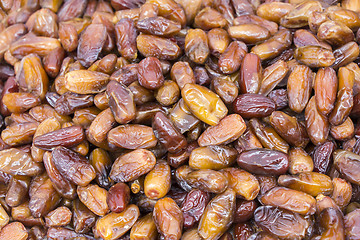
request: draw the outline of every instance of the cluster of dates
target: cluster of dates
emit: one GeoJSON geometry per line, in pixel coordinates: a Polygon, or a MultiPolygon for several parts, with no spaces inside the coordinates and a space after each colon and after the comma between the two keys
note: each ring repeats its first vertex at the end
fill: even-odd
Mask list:
{"type": "Polygon", "coordinates": [[[1,116],[0,161],[0,240],[83,240],[90,239],[117,240],[276,240],[280,239],[299,240],[360,240],[360,120],[360,70],[359,66],[360,0],[289,0],[284,2],[273,0],[0,0],[0,110],[1,116]]]}

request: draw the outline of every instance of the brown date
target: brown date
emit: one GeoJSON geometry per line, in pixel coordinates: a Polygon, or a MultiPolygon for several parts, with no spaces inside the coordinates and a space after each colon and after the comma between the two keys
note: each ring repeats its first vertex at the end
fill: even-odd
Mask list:
{"type": "Polygon", "coordinates": [[[238,157],[237,162],[240,167],[250,172],[251,173],[258,174],[275,175],[279,175],[283,174],[287,171],[289,166],[289,162],[287,154],[281,153],[283,152],[267,149],[252,149],[254,150],[243,151],[238,157]]]}
{"type": "Polygon", "coordinates": [[[96,173],[94,169],[90,164],[86,158],[64,147],[60,146],[55,148],[52,152],[52,156],[54,164],[59,171],[61,175],[62,175],[67,179],[77,185],[84,186],[88,184],[96,177],[96,173]]]}
{"type": "Polygon", "coordinates": [[[275,102],[271,100],[271,99],[259,94],[251,93],[248,93],[244,94],[240,94],[233,103],[233,107],[235,112],[241,115],[242,117],[247,118],[257,118],[269,116],[275,109],[275,102]]]}
{"type": "Polygon", "coordinates": [[[147,173],[154,167],[156,163],[156,159],[153,153],[147,150],[143,149],[138,149],[120,156],[115,161],[113,165],[110,173],[110,177],[113,181],[118,182],[127,182],[132,181],[143,175],[147,173]]]}

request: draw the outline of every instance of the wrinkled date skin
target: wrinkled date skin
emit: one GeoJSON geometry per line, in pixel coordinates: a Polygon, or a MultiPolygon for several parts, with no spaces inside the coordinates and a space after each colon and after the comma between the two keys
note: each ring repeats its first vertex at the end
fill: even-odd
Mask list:
{"type": "Polygon", "coordinates": [[[84,157],[64,147],[59,146],[55,148],[52,152],[52,157],[54,161],[55,166],[64,177],[75,184],[81,186],[85,186],[89,183],[96,177],[96,173],[94,169],[84,157]]]}
{"type": "Polygon", "coordinates": [[[34,138],[34,145],[39,148],[45,150],[51,150],[57,146],[61,146],[69,148],[73,147],[79,144],[85,139],[85,135],[83,130],[82,127],[78,126],[71,126],[69,127],[63,128],[58,130],[41,135],[34,138]]]}
{"type": "Polygon", "coordinates": [[[278,179],[279,185],[284,186],[289,188],[307,193],[315,197],[320,194],[329,195],[333,190],[333,185],[330,177],[324,174],[313,172],[307,173],[301,173],[298,175],[281,175],[278,179]]]}
{"type": "Polygon", "coordinates": [[[210,239],[214,240],[219,238],[229,228],[233,221],[233,215],[236,205],[236,194],[233,190],[229,188],[223,193],[216,196],[210,201],[205,209],[204,213],[201,218],[198,228],[198,232],[201,237],[205,239],[210,239]]]}
{"type": "Polygon", "coordinates": [[[133,93],[125,86],[115,81],[111,81],[107,86],[106,90],[106,94],[109,100],[109,105],[112,112],[116,121],[120,124],[125,124],[131,121],[135,118],[136,107],[135,105],[133,93]]]}
{"type": "Polygon", "coordinates": [[[181,205],[181,211],[183,212],[184,220],[184,226],[185,228],[189,228],[194,227],[195,223],[199,221],[204,212],[205,208],[210,200],[210,194],[206,192],[200,190],[194,189],[187,194],[184,200],[181,205]]]}
{"type": "Polygon", "coordinates": [[[354,153],[348,151],[342,150],[336,150],[333,155],[334,157],[334,164],[337,170],[349,181],[355,184],[360,184],[360,156],[354,153]]]}
{"type": "Polygon", "coordinates": [[[282,210],[278,208],[270,206],[261,206],[255,211],[254,216],[255,221],[263,230],[267,231],[276,236],[280,238],[297,239],[301,239],[305,237],[306,231],[309,225],[309,222],[305,220],[305,218],[298,214],[287,210],[282,210]]]}
{"type": "Polygon", "coordinates": [[[144,125],[132,124],[128,124],[126,125],[121,125],[109,131],[108,135],[108,139],[109,143],[113,144],[116,146],[128,149],[147,148],[151,148],[156,146],[157,140],[155,136],[152,128],[144,125]]]}
{"type": "Polygon", "coordinates": [[[322,230],[321,238],[332,239],[337,239],[341,240],[345,239],[345,231],[343,217],[342,213],[338,210],[333,208],[325,208],[320,214],[319,219],[319,223],[322,230]]]}
{"type": "Polygon", "coordinates": [[[334,143],[329,141],[319,145],[315,147],[312,156],[314,164],[314,171],[317,172],[324,174],[328,172],[331,160],[332,154],[335,149],[336,148],[334,143]]]}
{"type": "Polygon", "coordinates": [[[208,124],[213,126],[217,124],[221,119],[225,117],[228,111],[227,107],[225,105],[220,98],[220,97],[208,89],[202,86],[195,84],[186,84],[184,88],[181,91],[181,95],[185,103],[191,112],[198,118],[202,121],[208,124]]]}
{"type": "Polygon", "coordinates": [[[173,199],[167,197],[157,201],[154,207],[153,214],[153,218],[155,222],[157,228],[159,232],[163,235],[165,239],[181,239],[182,231],[184,220],[183,214],[178,206],[173,199]]]}
{"type": "Polygon", "coordinates": [[[156,163],[156,159],[153,153],[147,150],[143,149],[139,149],[125,154],[117,158],[114,163],[111,170],[110,175],[111,179],[117,182],[128,182],[136,179],[140,176],[147,173],[154,167],[156,163]]]}
{"type": "Polygon", "coordinates": [[[239,95],[233,103],[233,107],[234,111],[242,116],[242,117],[247,118],[259,118],[268,116],[275,110],[276,106],[274,101],[262,95],[258,94],[246,93],[248,94],[243,94],[239,95]]]}
{"type": "Polygon", "coordinates": [[[275,187],[269,191],[259,199],[265,205],[270,205],[275,207],[279,207],[285,209],[304,215],[311,215],[315,213],[315,207],[316,203],[315,198],[305,193],[298,191],[282,187],[275,187]]]}
{"type": "Polygon", "coordinates": [[[123,212],[119,213],[112,212],[97,220],[94,231],[96,237],[100,237],[104,239],[110,240],[114,240],[119,238],[122,236],[133,226],[140,215],[139,208],[135,205],[131,204],[123,212]]]}
{"type": "Polygon", "coordinates": [[[237,162],[240,167],[252,173],[256,174],[275,175],[279,175],[284,174],[288,170],[289,164],[288,156],[281,152],[273,150],[265,149],[252,149],[254,150],[243,151],[238,157],[237,162]]]}
{"type": "Polygon", "coordinates": [[[298,122],[296,118],[279,111],[275,111],[271,114],[270,118],[270,122],[272,127],[278,132],[280,136],[286,140],[289,143],[294,146],[301,147],[303,147],[307,145],[309,141],[308,134],[307,134],[305,126],[298,122]]]}
{"type": "Polygon", "coordinates": [[[156,113],[153,119],[153,124],[152,124],[154,132],[155,135],[160,143],[171,153],[177,152],[187,147],[187,142],[185,138],[164,113],[160,112],[159,112],[157,113],[156,113]]]}

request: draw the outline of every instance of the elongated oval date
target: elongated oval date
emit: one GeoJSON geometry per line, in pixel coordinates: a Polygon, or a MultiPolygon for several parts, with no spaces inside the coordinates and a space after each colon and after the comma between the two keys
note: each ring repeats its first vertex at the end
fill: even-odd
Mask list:
{"type": "Polygon", "coordinates": [[[148,240],[156,240],[158,236],[158,232],[157,231],[156,226],[151,213],[149,213],[141,218],[135,223],[131,229],[130,234],[130,239],[137,240],[147,239],[148,240]]]}
{"type": "Polygon", "coordinates": [[[6,127],[1,133],[1,137],[3,141],[7,144],[11,146],[17,146],[25,144],[31,143],[31,140],[33,137],[39,124],[38,122],[27,122],[27,121],[24,123],[13,124],[11,125],[6,127]]]}
{"type": "Polygon", "coordinates": [[[161,36],[171,36],[176,34],[177,33],[181,30],[181,24],[177,22],[170,20],[160,16],[155,16],[157,17],[150,17],[142,19],[137,22],[136,26],[138,30],[147,34],[149,34],[161,36]]]}
{"type": "Polygon", "coordinates": [[[333,190],[333,185],[330,177],[324,174],[313,172],[307,173],[301,173],[298,175],[283,175],[279,176],[278,181],[279,185],[287,187],[296,190],[304,192],[315,197],[320,194],[329,195],[333,190]]]}
{"type": "Polygon", "coordinates": [[[96,185],[88,184],[90,185],[84,186],[86,187],[78,186],[77,191],[80,201],[94,213],[99,216],[103,216],[110,211],[107,202],[108,192],[104,189],[96,185]]]}
{"type": "Polygon", "coordinates": [[[261,59],[255,54],[251,53],[247,53],[242,60],[240,70],[240,75],[238,79],[241,94],[242,93],[258,93],[261,84],[262,78],[262,74],[261,59]]]}
{"type": "Polygon", "coordinates": [[[171,69],[170,75],[172,80],[177,83],[178,87],[181,89],[188,83],[195,83],[195,78],[193,70],[188,62],[185,62],[179,61],[175,63],[174,63],[171,69]]]}
{"type": "Polygon", "coordinates": [[[283,174],[287,172],[289,165],[288,155],[279,151],[267,149],[254,149],[246,151],[242,152],[238,157],[237,162],[240,167],[252,173],[256,174],[275,175],[279,175],[283,174]]]}
{"type": "Polygon", "coordinates": [[[108,75],[104,73],[87,70],[75,70],[69,72],[65,74],[64,83],[65,81],[65,88],[70,91],[75,93],[82,94],[94,94],[105,91],[107,83],[109,82],[109,77],[108,75]]]}
{"type": "Polygon", "coordinates": [[[224,52],[220,55],[218,63],[220,69],[223,73],[227,74],[231,74],[235,72],[240,68],[242,59],[243,59],[246,54],[246,48],[244,47],[242,42],[238,41],[234,41],[229,44],[229,45],[224,52]]]}
{"type": "Polygon", "coordinates": [[[137,38],[136,40],[138,49],[141,54],[146,57],[155,57],[161,60],[174,60],[178,58],[181,52],[181,50],[179,46],[175,43],[169,39],[159,37],[151,35],[144,34],[140,34],[137,38]]]}
{"type": "MultiPolygon", "coordinates": [[[[289,69],[285,61],[281,60],[278,60],[278,61],[264,69],[263,74],[262,72],[263,77],[261,83],[260,88],[258,93],[267,96],[268,94],[270,98],[270,93],[274,93],[273,89],[286,77],[289,70],[289,69]]],[[[277,91],[282,90],[286,90],[284,89],[280,89],[277,91]]],[[[278,110],[278,105],[277,108],[278,110]]]]}
{"type": "Polygon", "coordinates": [[[84,67],[88,67],[97,60],[98,57],[103,48],[104,45],[107,37],[107,33],[105,25],[101,24],[90,24],[82,33],[79,40],[79,44],[77,49],[77,53],[78,59],[80,62],[84,67]]]}
{"type": "Polygon", "coordinates": [[[86,158],[81,155],[66,148],[61,146],[55,148],[52,152],[52,156],[56,167],[63,176],[70,181],[77,185],[84,186],[88,184],[96,177],[96,173],[94,169],[90,164],[86,158]]]}
{"type": "Polygon", "coordinates": [[[228,32],[231,37],[244,42],[247,44],[255,44],[263,41],[268,39],[270,37],[270,33],[269,30],[264,27],[257,24],[249,23],[248,24],[244,24],[232,26],[229,27],[228,32]]]}
{"type": "Polygon", "coordinates": [[[343,215],[341,211],[335,208],[330,207],[325,209],[320,213],[319,218],[319,223],[321,231],[321,238],[323,239],[340,240],[344,240],[345,238],[345,231],[343,215]]]}
{"type": "Polygon", "coordinates": [[[183,212],[184,220],[184,227],[187,228],[193,227],[195,223],[199,221],[206,207],[206,206],[210,200],[210,194],[206,192],[196,189],[189,191],[186,196],[184,200],[181,205],[181,211],[183,212]]]}
{"type": "Polygon", "coordinates": [[[74,228],[75,232],[80,233],[85,233],[89,231],[95,224],[96,219],[96,215],[89,210],[81,201],[77,199],[78,200],[73,201],[72,207],[73,213],[73,221],[72,221],[74,228]]]}
{"type": "Polygon", "coordinates": [[[156,163],[156,159],[154,154],[148,150],[142,149],[138,149],[131,152],[122,155],[116,159],[113,165],[110,173],[110,177],[113,181],[118,182],[127,182],[132,181],[145,174],[149,172],[154,167],[156,163]]]}
{"type": "MultiPolygon", "coordinates": [[[[260,142],[260,149],[263,145],[263,147],[274,150],[278,150],[282,152],[287,153],[289,149],[289,145],[288,144],[285,140],[281,138],[273,128],[262,123],[259,119],[253,118],[254,119],[250,119],[249,124],[252,131],[256,136],[260,142]]],[[[251,149],[254,148],[259,147],[259,145],[255,143],[253,143],[251,149]]]]}
{"type": "Polygon", "coordinates": [[[312,172],[314,168],[314,165],[312,157],[302,148],[297,147],[292,149],[289,152],[289,172],[292,174],[297,174],[303,172],[312,172]]]}
{"type": "Polygon", "coordinates": [[[287,210],[283,210],[276,207],[270,206],[261,206],[255,210],[254,217],[255,223],[264,230],[282,239],[301,239],[305,237],[306,231],[309,226],[309,222],[302,216],[296,213],[287,210]]]}
{"type": "Polygon", "coordinates": [[[165,239],[169,239],[180,240],[182,233],[182,231],[184,220],[183,214],[180,209],[176,203],[172,198],[167,197],[157,201],[154,207],[153,214],[153,218],[157,228],[159,232],[163,235],[165,239]]]}
{"type": "MultiPolygon", "coordinates": [[[[35,54],[30,54],[22,59],[20,64],[22,67],[22,71],[24,75],[24,82],[21,76],[18,78],[20,89],[26,92],[29,92],[40,98],[42,101],[45,97],[46,91],[48,90],[49,82],[48,77],[46,73],[40,58],[35,54]]],[[[43,61],[45,66],[45,57],[43,61]]]]}
{"type": "Polygon", "coordinates": [[[17,92],[15,93],[6,93],[2,98],[2,104],[12,113],[22,113],[38,105],[40,105],[41,101],[38,97],[31,93],[17,92]]]}
{"type": "Polygon", "coordinates": [[[237,153],[236,149],[227,146],[216,145],[212,146],[208,146],[196,148],[192,150],[189,158],[189,166],[195,169],[206,169],[219,170],[226,167],[229,167],[235,163],[236,159],[237,153]]]}
{"type": "Polygon", "coordinates": [[[202,121],[208,124],[213,126],[219,123],[220,120],[225,117],[228,111],[227,108],[218,95],[211,91],[207,88],[196,84],[189,84],[184,85],[186,86],[181,90],[181,95],[189,109],[194,115],[202,121]]]}
{"type": "Polygon", "coordinates": [[[137,58],[137,54],[136,41],[137,33],[134,22],[132,19],[128,18],[123,18],[115,24],[116,43],[118,51],[121,55],[123,57],[129,60],[133,60],[137,58]]]}
{"type": "Polygon", "coordinates": [[[325,115],[326,116],[333,110],[338,86],[338,81],[335,70],[329,67],[325,68],[323,68],[318,70],[317,74],[316,74],[314,87],[315,93],[315,98],[317,107],[321,114],[325,115]]]}
{"type": "Polygon", "coordinates": [[[267,40],[255,46],[251,49],[251,53],[253,53],[259,56],[261,60],[264,60],[273,58],[278,56],[279,55],[291,45],[292,41],[292,36],[291,32],[287,29],[281,29],[273,36],[267,40]]]}
{"type": "Polygon", "coordinates": [[[51,181],[50,179],[46,177],[45,179],[39,181],[38,186],[31,191],[30,187],[29,196],[30,194],[29,208],[33,217],[38,218],[42,217],[46,215],[57,206],[61,199],[60,195],[58,193],[53,186],[51,181]]]}
{"type": "Polygon", "coordinates": [[[43,162],[47,173],[54,187],[60,195],[68,199],[75,199],[76,197],[76,189],[75,185],[61,175],[59,171],[56,167],[51,153],[46,151],[43,157],[43,162]]]}
{"type": "Polygon", "coordinates": [[[154,168],[147,174],[144,180],[144,192],[147,197],[151,199],[159,199],[165,196],[169,191],[171,187],[171,170],[169,165],[164,161],[158,161],[154,168]]]}
{"type": "Polygon", "coordinates": [[[208,128],[202,133],[198,139],[198,144],[201,146],[218,145],[223,144],[227,144],[237,139],[244,133],[246,129],[246,125],[243,119],[240,115],[236,114],[232,114],[225,117],[216,125],[208,128]]]}
{"type": "Polygon", "coordinates": [[[116,121],[112,112],[110,108],[107,108],[98,114],[92,122],[88,130],[89,135],[97,142],[101,142],[105,141],[108,133],[112,128],[115,125],[116,121]]]}
{"type": "Polygon", "coordinates": [[[66,92],[57,99],[54,107],[56,111],[60,114],[64,115],[68,115],[73,114],[76,110],[92,106],[94,101],[94,100],[93,96],[89,95],[83,95],[77,94],[70,92],[66,92]]]}
{"type": "Polygon", "coordinates": [[[237,197],[239,197],[243,198],[247,200],[252,200],[256,198],[260,190],[260,186],[258,181],[255,176],[244,170],[236,168],[226,168],[221,171],[227,178],[229,183],[229,187],[233,189],[236,193],[237,197]]]}
{"type": "Polygon", "coordinates": [[[314,171],[317,172],[324,174],[328,172],[331,161],[332,154],[335,149],[336,149],[336,145],[332,141],[328,141],[324,143],[317,145],[314,149],[312,155],[312,157],[314,165],[314,171]]]}
{"type": "Polygon", "coordinates": [[[142,86],[148,89],[153,90],[157,89],[163,85],[164,83],[164,77],[162,72],[161,63],[158,58],[152,57],[148,57],[140,61],[140,62],[138,66],[138,80],[141,86],[142,86]]]}
{"type": "Polygon", "coordinates": [[[46,56],[47,55],[52,51],[57,48],[61,47],[61,45],[58,39],[48,37],[36,36],[35,34],[29,33],[20,38],[16,41],[11,44],[9,49],[11,54],[15,57],[19,59],[21,59],[27,55],[33,53],[34,53],[42,57],[46,56]]]}
{"type": "Polygon", "coordinates": [[[83,130],[81,126],[71,126],[69,127],[68,127],[53,131],[39,136],[35,137],[33,141],[35,146],[41,149],[50,151],[54,148],[58,146],[62,146],[68,148],[73,147],[79,144],[85,139],[85,135],[83,130]]]}
{"type": "Polygon", "coordinates": [[[64,226],[70,223],[72,215],[72,213],[69,208],[62,206],[63,207],[59,207],[52,211],[45,217],[46,225],[46,226],[51,227],[55,227],[64,226]]]}
{"type": "Polygon", "coordinates": [[[294,58],[299,62],[313,68],[328,67],[335,63],[335,58],[332,51],[328,49],[324,48],[320,46],[303,46],[305,47],[300,47],[295,50],[294,54],[294,58]]]}
{"type": "Polygon", "coordinates": [[[217,11],[212,8],[208,7],[206,7],[201,10],[196,16],[194,20],[194,26],[198,28],[200,28],[204,30],[210,30],[214,28],[222,28],[226,26],[227,22],[223,15],[221,14],[217,11]]]}
{"type": "Polygon", "coordinates": [[[247,94],[243,94],[239,95],[233,103],[233,107],[235,112],[241,115],[242,117],[247,118],[257,118],[269,116],[275,109],[276,107],[275,102],[269,98],[259,94],[249,93],[245,93],[247,94]]]}
{"type": "Polygon", "coordinates": [[[305,109],[305,115],[306,127],[308,135],[310,139],[315,145],[323,143],[326,141],[329,133],[330,128],[328,119],[320,113],[316,105],[316,101],[314,96],[309,100],[308,104],[305,109]]]}
{"type": "Polygon", "coordinates": [[[235,191],[229,188],[224,192],[217,195],[211,200],[205,209],[204,213],[201,218],[198,228],[198,232],[200,236],[204,239],[213,240],[219,239],[221,235],[223,235],[233,222],[233,217],[236,205],[236,195],[235,191]]]}
{"type": "Polygon", "coordinates": [[[133,93],[127,87],[122,84],[115,81],[110,81],[106,88],[106,93],[109,99],[110,108],[113,114],[116,121],[120,124],[125,124],[131,121],[135,118],[136,107],[135,105],[133,93]]]}
{"type": "Polygon", "coordinates": [[[0,55],[2,59],[4,54],[7,50],[8,50],[11,43],[17,40],[18,38],[26,33],[26,29],[24,24],[15,24],[13,25],[12,25],[3,30],[0,35],[0,55]]]}
{"type": "Polygon", "coordinates": [[[127,184],[123,183],[116,183],[110,188],[108,192],[107,203],[111,212],[115,212],[120,213],[126,208],[130,201],[130,189],[127,184]]]}
{"type": "Polygon", "coordinates": [[[108,139],[109,143],[113,144],[116,146],[128,149],[149,148],[155,147],[157,143],[157,140],[155,136],[152,128],[144,125],[134,124],[129,124],[125,125],[121,125],[109,131],[108,135],[108,139]]]}
{"type": "Polygon", "coordinates": [[[288,79],[287,88],[289,103],[289,107],[294,111],[298,113],[302,112],[306,106],[309,100],[311,92],[312,83],[314,75],[310,68],[306,66],[300,65],[294,68],[290,74],[288,79]]]}
{"type": "MultiPolygon", "coordinates": [[[[27,196],[27,193],[29,189],[31,178],[28,176],[13,176],[9,182],[7,192],[5,198],[6,204],[10,206],[11,207],[16,207],[23,203],[27,196]]],[[[0,213],[2,209],[3,208],[0,208],[0,213]]],[[[4,218],[0,217],[2,221],[3,219],[4,218]]],[[[4,214],[0,214],[1,217],[4,214]]],[[[1,224],[0,224],[1,227],[3,225],[1,224]]]]}
{"type": "Polygon", "coordinates": [[[219,193],[223,192],[227,188],[228,184],[228,181],[224,174],[218,171],[207,169],[202,169],[195,171],[191,172],[185,176],[185,180],[191,187],[199,189],[206,192],[219,193]]]}
{"type": "Polygon", "coordinates": [[[317,33],[317,37],[321,40],[325,41],[332,45],[337,46],[341,46],[349,42],[354,40],[354,34],[352,30],[344,24],[338,21],[337,22],[333,21],[330,20],[323,23],[320,26],[317,33]]]}
{"type": "Polygon", "coordinates": [[[210,50],[208,44],[208,38],[206,34],[203,30],[199,29],[189,29],[185,38],[185,52],[188,57],[194,62],[198,64],[204,64],[208,57],[210,53],[210,50]]]}
{"type": "Polygon", "coordinates": [[[360,156],[352,152],[347,151],[338,149],[333,154],[334,164],[336,168],[349,182],[360,185],[360,156]]]}
{"type": "Polygon", "coordinates": [[[283,138],[290,144],[297,147],[304,147],[308,144],[309,140],[306,130],[305,126],[298,122],[297,118],[296,117],[292,117],[283,112],[279,111],[275,111],[271,114],[270,119],[270,121],[271,125],[282,138],[283,138]]]}
{"type": "Polygon", "coordinates": [[[357,239],[360,235],[360,209],[357,209],[345,215],[344,219],[345,233],[349,240],[353,240],[357,239]]]}
{"type": "Polygon", "coordinates": [[[316,202],[315,198],[310,195],[303,192],[282,187],[275,187],[267,192],[267,193],[260,198],[260,200],[264,205],[268,205],[285,209],[304,215],[311,215],[315,213],[316,208],[316,202]]]}
{"type": "Polygon", "coordinates": [[[185,138],[181,133],[174,125],[170,120],[165,114],[161,112],[157,112],[154,117],[152,126],[153,126],[154,133],[160,143],[171,153],[177,152],[187,147],[187,142],[185,138]]]}
{"type": "Polygon", "coordinates": [[[15,175],[36,176],[40,174],[43,170],[42,164],[34,161],[33,160],[29,154],[21,150],[14,148],[9,148],[11,149],[7,149],[0,151],[0,171],[1,171],[8,174],[15,175]]]}
{"type": "Polygon", "coordinates": [[[249,200],[237,199],[235,212],[234,215],[234,223],[242,223],[247,224],[245,223],[253,217],[254,212],[258,206],[258,203],[254,200],[249,200]]]}
{"type": "Polygon", "coordinates": [[[123,212],[119,213],[112,212],[98,219],[94,228],[94,235],[99,238],[106,240],[113,240],[118,239],[124,235],[133,226],[140,215],[139,209],[136,205],[132,204],[127,207],[123,212]]]}

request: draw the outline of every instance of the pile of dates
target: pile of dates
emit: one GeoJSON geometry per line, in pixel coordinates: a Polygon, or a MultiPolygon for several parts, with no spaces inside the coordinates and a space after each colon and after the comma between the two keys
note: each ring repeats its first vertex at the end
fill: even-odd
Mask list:
{"type": "Polygon", "coordinates": [[[105,0],[0,0],[0,240],[283,240],[360,240],[360,0],[105,0]]]}

